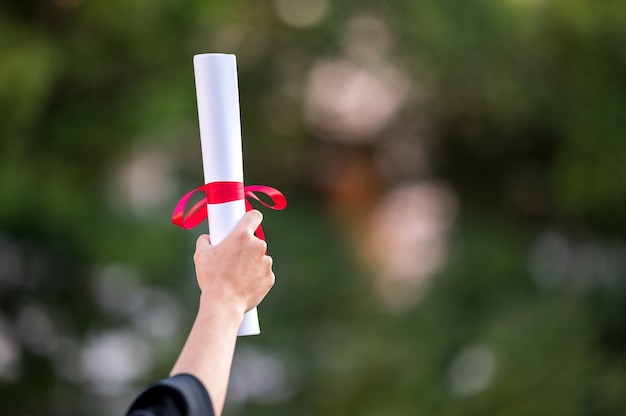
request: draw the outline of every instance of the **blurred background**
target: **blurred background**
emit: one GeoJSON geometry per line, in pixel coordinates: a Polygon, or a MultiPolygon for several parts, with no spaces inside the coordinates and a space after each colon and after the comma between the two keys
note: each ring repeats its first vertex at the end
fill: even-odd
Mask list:
{"type": "Polygon", "coordinates": [[[263,335],[239,339],[225,415],[626,415],[626,25],[626,3],[615,0],[416,0],[332,2],[328,0],[219,1],[203,0],[1,0],[0,5],[0,412],[4,415],[120,415],[140,388],[168,373],[192,323],[198,297],[192,260],[196,237],[207,229],[179,230],[169,222],[177,198],[203,183],[192,58],[203,52],[235,53],[238,60],[246,183],[272,185],[284,191],[290,203],[285,212],[264,211],[266,232],[278,282],[259,309],[263,335]]]}

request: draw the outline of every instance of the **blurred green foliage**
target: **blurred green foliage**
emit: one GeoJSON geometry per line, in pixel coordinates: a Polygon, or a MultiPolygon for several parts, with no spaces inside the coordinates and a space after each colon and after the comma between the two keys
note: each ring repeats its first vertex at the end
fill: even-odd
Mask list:
{"type": "MultiPolygon", "coordinates": [[[[208,51],[238,54],[246,181],[280,187],[290,199],[287,211],[266,213],[265,222],[278,282],[260,309],[263,336],[240,339],[227,414],[284,415],[620,415],[626,413],[626,221],[623,214],[626,201],[626,3],[618,1],[562,0],[340,2],[310,1],[323,11],[316,21],[289,20],[289,2],[134,0],[2,0],[0,4],[0,406],[2,415],[118,414],[142,385],[166,375],[193,317],[197,293],[191,259],[196,232],[181,232],[168,223],[176,198],[202,181],[191,56],[208,51]],[[458,215],[446,240],[447,258],[411,306],[393,313],[380,304],[376,287],[377,272],[368,266],[357,241],[367,241],[370,223],[342,215],[335,190],[319,178],[331,171],[328,154],[345,167],[353,157],[364,161],[377,180],[370,185],[378,199],[400,183],[435,180],[448,186],[458,206],[458,215]],[[311,72],[320,62],[347,59],[366,67],[368,58],[350,56],[345,33],[359,15],[383,23],[391,40],[378,58],[403,71],[414,91],[385,129],[360,142],[338,141],[306,117],[311,72]],[[377,171],[377,155],[397,134],[424,148],[425,166],[388,175],[377,171]],[[90,368],[104,340],[144,364],[130,372],[100,376],[90,368]],[[154,174],[146,179],[136,165],[154,174]]],[[[371,200],[346,192],[356,206],[365,207],[371,200]]],[[[297,10],[308,10],[304,1],[294,1],[297,10]]],[[[375,32],[371,43],[384,40],[375,32]]]]}

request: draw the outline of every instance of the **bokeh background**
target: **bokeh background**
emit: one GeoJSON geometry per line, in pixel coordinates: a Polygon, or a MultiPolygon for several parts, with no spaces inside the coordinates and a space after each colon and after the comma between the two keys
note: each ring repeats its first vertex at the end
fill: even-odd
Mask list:
{"type": "Polygon", "coordinates": [[[0,414],[5,415],[121,415],[131,398],[146,384],[167,375],[194,317],[198,294],[191,260],[196,237],[205,230],[182,231],[170,223],[171,210],[181,195],[201,184],[202,174],[192,61],[194,53],[233,52],[238,58],[246,183],[278,186],[290,200],[286,212],[265,211],[265,226],[278,284],[259,308],[263,335],[239,339],[225,415],[626,415],[626,2],[615,0],[432,0],[357,1],[303,0],[218,1],[206,0],[4,0],[0,2],[0,414]]]}

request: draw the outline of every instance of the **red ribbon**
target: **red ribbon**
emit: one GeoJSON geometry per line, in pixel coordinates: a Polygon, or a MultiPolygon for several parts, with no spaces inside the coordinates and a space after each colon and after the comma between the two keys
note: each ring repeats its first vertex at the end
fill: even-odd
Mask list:
{"type": "MultiPolygon", "coordinates": [[[[274,210],[282,210],[287,206],[287,201],[284,195],[276,189],[268,186],[260,185],[255,185],[245,186],[240,182],[213,182],[192,190],[181,198],[175,208],[172,215],[172,222],[176,225],[185,229],[190,229],[195,227],[205,220],[208,216],[207,204],[219,204],[238,200],[245,199],[246,211],[252,210],[252,206],[247,198],[251,198],[257,200],[264,206],[274,210]],[[185,214],[185,209],[189,200],[193,194],[200,191],[204,191],[206,196],[198,202],[185,214]],[[273,203],[269,204],[260,199],[257,194],[265,194],[273,203]]],[[[261,239],[266,240],[261,225],[256,231],[256,235],[261,239]]]]}

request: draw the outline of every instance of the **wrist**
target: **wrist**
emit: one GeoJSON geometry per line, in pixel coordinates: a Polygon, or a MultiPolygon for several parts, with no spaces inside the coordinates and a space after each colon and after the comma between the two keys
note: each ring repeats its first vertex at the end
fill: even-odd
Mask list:
{"type": "Polygon", "coordinates": [[[197,319],[204,321],[206,320],[215,321],[219,326],[234,327],[238,329],[243,319],[245,308],[243,305],[239,305],[235,302],[229,302],[218,299],[214,296],[210,296],[202,293],[200,299],[197,319]]]}

